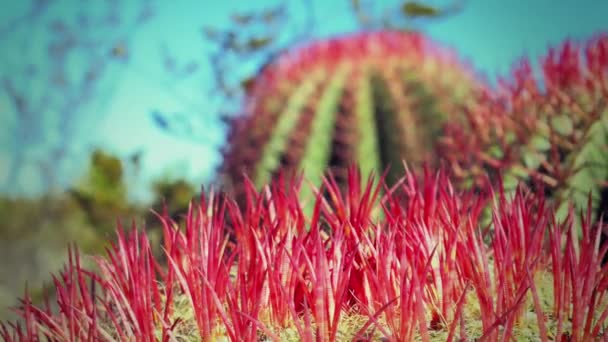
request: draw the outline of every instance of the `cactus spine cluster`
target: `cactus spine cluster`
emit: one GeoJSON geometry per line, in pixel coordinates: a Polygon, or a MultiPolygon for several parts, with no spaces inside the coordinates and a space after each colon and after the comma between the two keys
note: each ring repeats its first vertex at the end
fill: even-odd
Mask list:
{"type": "Polygon", "coordinates": [[[256,186],[264,185],[279,173],[301,173],[317,186],[326,170],[330,170],[339,183],[343,181],[350,165],[358,165],[365,174],[371,171],[381,172],[391,165],[387,180],[394,181],[400,172],[403,158],[413,167],[427,161],[431,163],[436,139],[444,122],[454,116],[481,84],[468,69],[457,62],[453,56],[416,32],[380,31],[349,35],[315,43],[292,51],[280,57],[259,73],[246,97],[244,113],[231,125],[222,168],[223,183],[238,196],[243,193],[242,178],[245,173],[256,186]]]}
{"type": "Polygon", "coordinates": [[[533,187],[541,185],[546,195],[554,200],[559,208],[560,217],[564,217],[568,210],[568,204],[573,203],[579,210],[585,208],[591,194],[592,208],[596,217],[608,213],[608,195],[606,186],[608,179],[608,34],[593,38],[584,44],[569,41],[550,51],[541,61],[542,75],[539,79],[535,78],[529,60],[523,60],[514,71],[512,79],[502,81],[500,89],[466,110],[466,119],[458,123],[450,123],[442,142],[442,155],[449,160],[457,179],[482,187],[487,175],[502,173],[506,186],[512,186],[520,182],[526,182],[533,187]]]}

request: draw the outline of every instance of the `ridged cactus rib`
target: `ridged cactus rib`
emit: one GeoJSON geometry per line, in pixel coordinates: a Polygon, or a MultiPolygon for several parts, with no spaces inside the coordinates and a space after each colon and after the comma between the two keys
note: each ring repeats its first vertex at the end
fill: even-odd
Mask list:
{"type": "Polygon", "coordinates": [[[324,171],[327,167],[332,147],[331,144],[336,116],[338,102],[342,91],[347,69],[343,68],[334,75],[321,99],[318,109],[314,117],[312,130],[306,145],[306,151],[301,162],[300,167],[312,182],[317,183],[321,180],[324,171]]]}
{"type": "Polygon", "coordinates": [[[320,185],[322,175],[330,169],[339,184],[343,184],[347,168],[356,164],[366,173],[373,171],[381,174],[390,164],[392,171],[386,180],[390,183],[397,179],[404,159],[414,168],[425,162],[436,163],[435,157],[433,139],[439,133],[442,122],[459,115],[457,104],[461,104],[482,87],[481,82],[451,56],[418,33],[391,31],[378,31],[351,35],[317,42],[288,52],[279,57],[260,72],[246,95],[243,119],[231,128],[222,172],[226,183],[236,186],[235,192],[243,194],[241,173],[244,169],[257,186],[286,171],[290,174],[303,172],[304,176],[316,186],[320,185]],[[266,133],[249,140],[250,133],[259,130],[266,133]],[[254,153],[250,157],[241,155],[247,151],[254,153]],[[250,140],[259,145],[254,147],[248,146],[250,140]],[[285,110],[276,110],[276,105],[283,106],[285,110]]]}
{"type": "Polygon", "coordinates": [[[273,170],[277,169],[280,163],[280,155],[288,148],[287,143],[289,135],[295,129],[300,129],[296,125],[298,117],[301,113],[300,111],[305,104],[311,94],[313,93],[318,82],[314,77],[305,81],[295,91],[287,105],[286,109],[278,118],[277,125],[268,142],[263,146],[257,146],[263,149],[262,155],[254,174],[256,186],[260,186],[268,181],[273,170]]]}
{"type": "MultiPolygon", "coordinates": [[[[422,115],[418,116],[414,127],[422,127],[426,128],[424,132],[418,133],[419,139],[429,152],[433,152],[437,138],[441,133],[442,124],[447,118],[447,113],[442,111],[438,106],[437,95],[432,93],[419,81],[413,80],[405,83],[407,93],[413,95],[414,100],[410,106],[412,112],[425,113],[422,115]]],[[[429,156],[423,156],[422,159],[429,159],[429,156]]]]}
{"type": "Polygon", "coordinates": [[[601,192],[605,190],[608,179],[608,108],[604,104],[604,109],[595,123],[591,124],[583,139],[583,143],[579,145],[578,152],[574,155],[570,156],[570,160],[566,159],[564,163],[571,163],[573,171],[573,175],[568,178],[565,186],[561,193],[556,194],[558,199],[562,204],[558,211],[559,217],[565,217],[568,209],[567,201],[572,201],[582,208],[586,205],[589,195],[591,196],[593,209],[598,215],[607,214],[598,212],[600,206],[601,192]]]}
{"type": "MultiPolygon", "coordinates": [[[[312,122],[313,126],[306,144],[306,149],[300,164],[300,168],[306,175],[309,181],[315,184],[320,184],[325,171],[329,165],[332,148],[332,135],[335,126],[338,102],[343,91],[347,68],[343,68],[334,75],[320,101],[319,105],[312,122]]],[[[310,187],[303,187],[301,194],[305,199],[312,194],[310,187]]]]}
{"type": "Polygon", "coordinates": [[[374,116],[373,100],[371,95],[370,82],[366,77],[359,76],[356,81],[356,97],[358,101],[356,104],[356,111],[358,127],[357,137],[358,141],[357,156],[357,161],[363,175],[368,175],[374,171],[380,171],[382,167],[380,156],[377,151],[380,151],[380,147],[377,133],[378,129],[374,116]]]}
{"type": "Polygon", "coordinates": [[[374,111],[376,114],[376,125],[382,134],[378,134],[380,150],[380,157],[384,166],[391,167],[387,176],[388,181],[395,180],[399,174],[398,170],[400,161],[402,157],[400,152],[403,147],[400,137],[403,135],[401,128],[394,117],[395,109],[395,105],[390,97],[386,84],[381,77],[376,76],[372,78],[372,95],[374,107],[374,111]]]}
{"type": "Polygon", "coordinates": [[[335,118],[335,122],[332,134],[331,149],[331,153],[328,166],[324,173],[329,169],[338,183],[343,185],[347,177],[349,163],[356,159],[356,151],[358,144],[358,130],[359,126],[356,114],[355,94],[356,88],[355,80],[357,71],[353,70],[345,80],[345,85],[341,91],[341,96],[336,108],[335,118]]]}
{"type": "Polygon", "coordinates": [[[608,34],[590,40],[586,45],[567,42],[557,49],[552,49],[542,62],[542,79],[534,79],[530,63],[524,60],[513,73],[513,80],[501,82],[501,93],[486,96],[476,108],[469,108],[466,123],[452,123],[444,140],[444,157],[450,160],[456,176],[462,179],[464,184],[473,183],[484,187],[485,173],[505,175],[506,186],[513,185],[520,181],[526,181],[532,188],[541,183],[546,195],[558,205],[559,218],[565,218],[570,201],[579,210],[586,208],[590,194],[595,215],[607,214],[608,203],[602,203],[608,180],[608,34]]]}
{"type": "Polygon", "coordinates": [[[388,97],[392,99],[392,118],[395,126],[394,136],[396,145],[399,149],[395,162],[397,166],[402,158],[407,156],[409,163],[419,163],[423,158],[424,148],[419,135],[424,134],[420,132],[424,127],[416,127],[418,122],[416,115],[425,116],[429,113],[421,112],[416,113],[412,111],[412,102],[409,97],[410,95],[405,88],[400,77],[400,71],[396,69],[384,74],[382,78],[387,81],[385,84],[388,97]]]}

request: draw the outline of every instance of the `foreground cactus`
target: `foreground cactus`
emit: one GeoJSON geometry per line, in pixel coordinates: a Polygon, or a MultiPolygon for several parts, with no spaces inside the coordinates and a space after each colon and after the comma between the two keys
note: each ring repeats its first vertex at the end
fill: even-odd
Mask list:
{"type": "Polygon", "coordinates": [[[381,31],[356,34],[319,42],[283,55],[259,73],[246,97],[245,113],[232,123],[224,163],[221,170],[224,185],[233,190],[237,197],[243,193],[242,178],[245,173],[258,188],[280,172],[288,174],[301,171],[314,184],[318,185],[323,174],[328,169],[332,171],[339,183],[343,184],[348,165],[358,164],[364,173],[392,168],[387,180],[394,181],[404,158],[414,167],[425,161],[432,162],[432,152],[443,122],[457,112],[459,108],[481,84],[468,69],[458,64],[450,53],[442,50],[419,34],[412,32],[381,31]]]}
{"type": "Polygon", "coordinates": [[[455,191],[443,173],[428,173],[418,182],[415,175],[407,174],[403,186],[378,198],[379,186],[364,185],[356,172],[348,173],[345,197],[335,183],[326,182],[329,201],[316,196],[315,213],[309,223],[300,212],[302,205],[297,186],[286,189],[275,182],[269,185],[266,198],[248,188],[249,198],[255,198],[253,205],[243,212],[233,201],[221,201],[212,193],[191,207],[181,227],[165,218],[163,222],[165,268],[154,256],[147,231],[133,229],[130,234],[119,233],[117,241],[107,251],[107,257],[95,257],[98,274],[83,266],[77,253],[72,253],[63,272],[55,278],[56,299],[52,305],[33,306],[27,295],[19,309],[23,324],[0,323],[0,339],[8,342],[51,341],[330,341],[606,341],[606,322],[608,318],[608,268],[599,264],[607,249],[599,247],[597,234],[592,233],[589,216],[583,220],[581,238],[572,235],[573,220],[557,223],[542,194],[519,191],[510,199],[500,194],[491,210],[495,234],[486,235],[480,214],[491,198],[475,191],[455,191]],[[385,218],[371,225],[371,208],[384,201],[385,218]],[[227,248],[229,231],[236,230],[237,244],[227,248]],[[225,219],[227,211],[231,218],[230,229],[225,219]],[[326,223],[332,227],[326,234],[323,227],[326,223]]]}
{"type": "Polygon", "coordinates": [[[541,184],[545,194],[554,200],[559,207],[559,217],[564,217],[567,210],[567,200],[572,200],[578,209],[584,209],[591,193],[593,208],[597,217],[608,209],[606,186],[608,179],[608,35],[601,35],[583,44],[567,42],[557,49],[552,49],[542,61],[542,77],[539,81],[534,78],[529,62],[525,59],[514,72],[513,80],[502,82],[501,92],[488,96],[467,110],[466,121],[450,123],[442,143],[443,155],[450,163],[456,177],[464,181],[466,185],[474,184],[479,187],[483,187],[487,177],[502,173],[506,187],[512,186],[519,181],[526,181],[531,187],[541,184]]]}

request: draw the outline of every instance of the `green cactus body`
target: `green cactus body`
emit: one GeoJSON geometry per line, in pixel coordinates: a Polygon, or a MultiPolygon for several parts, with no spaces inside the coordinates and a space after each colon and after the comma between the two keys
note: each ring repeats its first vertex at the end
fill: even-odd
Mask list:
{"type": "Polygon", "coordinates": [[[606,186],[608,179],[608,34],[591,39],[586,45],[567,42],[556,50],[551,50],[542,63],[543,75],[540,81],[533,77],[529,62],[525,61],[514,72],[514,81],[503,82],[503,93],[489,97],[475,108],[470,108],[465,125],[452,124],[444,138],[443,155],[452,160],[452,169],[465,184],[476,183],[480,186],[484,181],[483,172],[504,174],[505,186],[512,186],[523,180],[532,186],[542,183],[546,193],[555,203],[559,218],[565,218],[571,202],[579,210],[586,208],[590,194],[595,217],[608,213],[606,186]]]}
{"type": "MultiPolygon", "coordinates": [[[[413,32],[379,31],[345,36],[315,43],[292,51],[280,57],[259,73],[246,97],[244,112],[231,126],[221,172],[223,184],[233,190],[237,197],[243,193],[242,178],[246,174],[258,188],[280,173],[301,173],[313,184],[318,186],[326,169],[331,171],[340,185],[344,183],[349,165],[358,165],[364,173],[381,172],[390,165],[392,171],[388,176],[388,182],[395,181],[400,171],[403,159],[414,168],[425,162],[435,165],[438,161],[433,153],[435,143],[443,122],[456,116],[460,108],[482,84],[467,68],[456,62],[452,55],[442,50],[419,34],[413,32]]],[[[309,186],[305,186],[303,196],[310,196],[309,186]]]]}
{"type": "Polygon", "coordinates": [[[378,129],[373,106],[373,98],[371,94],[371,85],[369,79],[358,74],[354,79],[356,89],[345,95],[353,97],[355,108],[356,121],[360,123],[359,147],[357,151],[356,159],[361,170],[365,174],[381,169],[382,162],[379,154],[380,148],[379,141],[376,137],[376,133],[378,129]]]}
{"type": "Polygon", "coordinates": [[[280,163],[280,159],[287,149],[288,144],[294,147],[293,142],[297,148],[302,148],[299,139],[290,139],[289,135],[295,128],[307,130],[307,122],[301,122],[303,116],[298,119],[298,115],[302,110],[306,111],[311,110],[306,101],[314,95],[316,83],[319,81],[313,78],[306,81],[299,87],[295,91],[295,93],[285,109],[278,118],[274,132],[271,133],[270,139],[265,146],[259,146],[263,151],[261,158],[255,169],[254,176],[254,180],[255,184],[260,184],[266,181],[269,177],[270,173],[278,167],[280,163]]]}

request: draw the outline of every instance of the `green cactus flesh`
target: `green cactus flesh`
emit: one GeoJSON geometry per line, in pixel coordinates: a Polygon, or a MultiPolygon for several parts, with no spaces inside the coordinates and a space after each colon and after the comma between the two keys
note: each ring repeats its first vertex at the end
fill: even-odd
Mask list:
{"type": "Polygon", "coordinates": [[[335,38],[298,49],[278,58],[258,75],[246,97],[244,112],[231,126],[221,172],[225,186],[232,187],[237,196],[243,193],[242,183],[244,174],[258,187],[280,174],[303,174],[308,181],[318,186],[326,170],[330,170],[340,185],[344,182],[348,166],[357,165],[366,173],[384,171],[387,167],[391,168],[387,181],[395,181],[404,160],[412,167],[418,167],[423,163],[438,164],[434,151],[436,138],[441,132],[442,123],[457,116],[460,109],[482,85],[467,68],[457,63],[452,56],[418,34],[410,32],[380,31],[335,38]]]}

